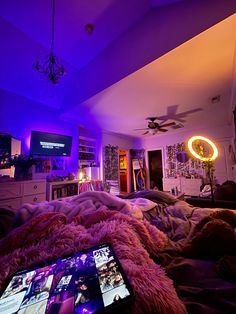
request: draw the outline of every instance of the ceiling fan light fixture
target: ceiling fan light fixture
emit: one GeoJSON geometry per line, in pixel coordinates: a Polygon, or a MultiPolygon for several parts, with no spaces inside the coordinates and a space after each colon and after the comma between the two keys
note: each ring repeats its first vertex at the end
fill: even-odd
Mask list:
{"type": "Polygon", "coordinates": [[[171,122],[163,124],[159,124],[159,123],[155,121],[156,119],[157,121],[158,117],[149,117],[145,119],[148,120],[148,124],[146,128],[142,129],[134,129],[137,130],[144,130],[146,131],[142,134],[144,135],[149,134],[154,135],[158,133],[159,132],[163,132],[163,133],[168,131],[169,130],[165,128],[168,127],[176,125],[176,123],[175,122],[171,122]]]}

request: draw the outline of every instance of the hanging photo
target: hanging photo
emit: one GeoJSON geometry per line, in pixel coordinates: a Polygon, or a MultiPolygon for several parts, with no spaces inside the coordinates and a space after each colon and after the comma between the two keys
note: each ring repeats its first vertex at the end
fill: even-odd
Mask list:
{"type": "Polygon", "coordinates": [[[52,170],[65,170],[65,159],[63,158],[54,158],[52,161],[52,170]]]}
{"type": "Polygon", "coordinates": [[[47,158],[39,158],[36,160],[35,171],[37,173],[49,173],[51,170],[51,159],[47,158]]]}

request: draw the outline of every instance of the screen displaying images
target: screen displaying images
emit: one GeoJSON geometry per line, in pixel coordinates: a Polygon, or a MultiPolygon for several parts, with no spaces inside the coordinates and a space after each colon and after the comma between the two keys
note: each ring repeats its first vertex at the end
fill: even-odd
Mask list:
{"type": "Polygon", "coordinates": [[[132,295],[132,291],[118,261],[109,245],[102,245],[91,249],[77,253],[72,256],[58,259],[51,264],[46,266],[20,272],[14,275],[0,298],[0,313],[9,314],[15,313],[24,314],[31,313],[54,314],[58,313],[65,314],[79,313],[83,314],[88,313],[95,313],[104,309],[118,304],[130,299],[132,295]]]}
{"type": "Polygon", "coordinates": [[[62,135],[51,133],[36,131],[32,131],[31,134],[30,151],[31,155],[52,156],[71,156],[72,138],[71,136],[62,135]]]}

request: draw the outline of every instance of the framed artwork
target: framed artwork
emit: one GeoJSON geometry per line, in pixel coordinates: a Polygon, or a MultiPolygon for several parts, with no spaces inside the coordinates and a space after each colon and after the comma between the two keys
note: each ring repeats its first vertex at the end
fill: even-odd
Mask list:
{"type": "Polygon", "coordinates": [[[65,170],[65,159],[63,158],[54,158],[52,161],[52,170],[65,170]]]}
{"type": "Polygon", "coordinates": [[[36,161],[35,169],[35,173],[49,173],[52,169],[51,163],[51,159],[47,158],[38,158],[36,161]]]}

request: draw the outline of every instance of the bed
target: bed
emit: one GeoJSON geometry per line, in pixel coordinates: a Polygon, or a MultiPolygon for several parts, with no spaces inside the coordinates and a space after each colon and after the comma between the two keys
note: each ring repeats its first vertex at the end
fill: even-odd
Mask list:
{"type": "MultiPolygon", "coordinates": [[[[197,208],[175,198],[166,193],[158,191],[143,191],[119,197],[114,196],[104,192],[84,192],[79,195],[60,200],[35,204],[26,204],[13,214],[2,210],[1,224],[8,228],[0,241],[0,288],[2,288],[9,277],[17,271],[50,259],[69,254],[91,246],[106,242],[111,243],[134,290],[135,298],[132,308],[129,312],[140,313],[234,313],[236,309],[236,282],[231,280],[234,275],[234,247],[219,253],[222,255],[202,256],[200,250],[199,256],[189,245],[196,234],[196,229],[199,222],[222,209],[202,208],[197,208]]],[[[235,215],[234,211],[228,210],[231,214],[235,215]]]]}

